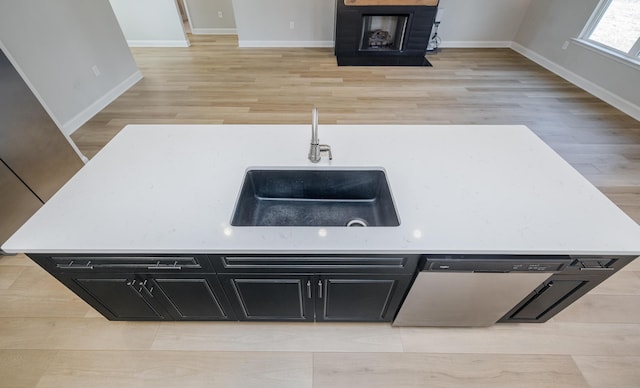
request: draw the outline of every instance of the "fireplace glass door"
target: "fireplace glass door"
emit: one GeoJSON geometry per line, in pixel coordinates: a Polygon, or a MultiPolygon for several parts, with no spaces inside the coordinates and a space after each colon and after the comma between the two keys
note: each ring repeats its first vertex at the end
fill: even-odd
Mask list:
{"type": "Polygon", "coordinates": [[[403,51],[404,38],[407,27],[408,19],[408,15],[363,15],[361,49],[367,51],[403,51]]]}

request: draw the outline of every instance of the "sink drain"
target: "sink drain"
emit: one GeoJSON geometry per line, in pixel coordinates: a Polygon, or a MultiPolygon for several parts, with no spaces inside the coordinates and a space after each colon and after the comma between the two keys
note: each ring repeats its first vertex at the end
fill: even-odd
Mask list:
{"type": "Polygon", "coordinates": [[[353,219],[348,222],[347,221],[346,227],[367,227],[368,225],[366,221],[362,219],[356,218],[357,219],[353,219]]]}

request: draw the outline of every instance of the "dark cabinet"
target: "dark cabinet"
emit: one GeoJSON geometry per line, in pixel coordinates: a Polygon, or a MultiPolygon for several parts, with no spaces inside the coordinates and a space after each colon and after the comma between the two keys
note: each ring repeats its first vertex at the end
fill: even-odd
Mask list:
{"type": "Polygon", "coordinates": [[[534,293],[521,308],[511,315],[510,319],[519,320],[536,320],[540,318],[549,310],[566,299],[580,288],[586,285],[590,281],[583,279],[578,280],[564,279],[557,278],[547,282],[534,293]]]}
{"type": "Polygon", "coordinates": [[[244,275],[223,275],[219,276],[238,318],[242,320],[275,320],[298,321],[314,321],[313,305],[311,301],[311,277],[294,275],[260,275],[246,274],[244,275]]]}
{"type": "Polygon", "coordinates": [[[245,255],[223,256],[193,255],[93,255],[71,254],[45,255],[33,254],[31,258],[56,277],[75,293],[110,320],[212,320],[297,321],[361,321],[376,322],[391,321],[396,313],[414,275],[419,255],[373,255],[369,256],[347,255],[245,255]]]}
{"type": "Polygon", "coordinates": [[[572,263],[564,271],[553,275],[507,313],[499,322],[545,322],[560,312],[587,293],[634,259],[634,257],[606,256],[599,257],[576,257],[572,263]]]}
{"type": "Polygon", "coordinates": [[[100,311],[104,314],[104,308],[116,319],[125,319],[158,320],[167,319],[168,315],[162,311],[152,296],[148,297],[143,296],[142,291],[136,289],[137,285],[134,285],[131,279],[124,277],[115,277],[111,278],[84,278],[74,279],[77,283],[86,293],[90,294],[94,302],[92,306],[100,311]]]}
{"type": "Polygon", "coordinates": [[[75,254],[41,255],[35,254],[29,256],[107,318],[113,320],[227,320],[236,319],[219,282],[210,266],[210,259],[205,255],[87,255],[75,254]]]}
{"type": "Polygon", "coordinates": [[[223,292],[215,276],[191,276],[187,275],[173,276],[164,276],[137,273],[139,274],[103,274],[90,276],[68,276],[61,279],[69,287],[109,319],[118,320],[229,320],[235,318],[223,292]]]}
{"type": "Polygon", "coordinates": [[[226,297],[221,287],[218,282],[214,277],[202,278],[156,278],[154,280],[158,288],[158,291],[166,302],[167,309],[175,319],[186,320],[225,320],[234,319],[230,305],[226,301],[226,297]]]}
{"type": "Polygon", "coordinates": [[[551,277],[536,289],[502,318],[500,322],[545,322],[592,289],[598,284],[602,282],[602,278],[586,275],[570,275],[556,274],[551,277]]]}
{"type": "Polygon", "coordinates": [[[315,316],[317,321],[388,321],[392,320],[408,287],[411,277],[407,275],[330,275],[320,276],[316,282],[318,288],[315,301],[315,316]]]}
{"type": "Polygon", "coordinates": [[[369,256],[347,255],[315,255],[299,256],[293,255],[265,256],[238,255],[212,257],[213,265],[238,319],[243,320],[314,321],[364,321],[375,322],[392,320],[406,292],[415,272],[419,255],[373,255],[369,256]]]}
{"type": "Polygon", "coordinates": [[[411,279],[411,275],[329,275],[288,275],[280,274],[266,275],[244,274],[232,274],[219,276],[238,318],[242,320],[331,321],[391,321],[398,308],[411,279]]]}

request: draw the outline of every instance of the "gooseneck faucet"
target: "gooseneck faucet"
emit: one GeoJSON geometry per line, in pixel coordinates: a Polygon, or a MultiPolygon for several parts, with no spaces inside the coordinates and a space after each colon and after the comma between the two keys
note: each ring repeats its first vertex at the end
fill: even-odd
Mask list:
{"type": "Polygon", "coordinates": [[[312,111],[312,134],[310,148],[308,158],[313,163],[318,163],[321,159],[321,155],[324,151],[328,154],[329,160],[332,160],[331,146],[324,144],[319,144],[318,129],[318,111],[315,106],[312,111]]]}

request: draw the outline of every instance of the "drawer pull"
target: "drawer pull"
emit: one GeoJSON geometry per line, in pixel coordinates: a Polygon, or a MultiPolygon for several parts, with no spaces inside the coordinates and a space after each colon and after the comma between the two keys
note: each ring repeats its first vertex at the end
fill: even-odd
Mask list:
{"type": "Polygon", "coordinates": [[[152,270],[181,270],[183,266],[178,265],[178,261],[174,261],[174,263],[170,265],[162,264],[158,261],[155,265],[151,266],[148,266],[147,269],[152,270]]]}
{"type": "Polygon", "coordinates": [[[616,270],[614,268],[604,267],[582,267],[581,266],[580,271],[612,271],[616,270]]]}
{"type": "Polygon", "coordinates": [[[89,267],[97,270],[120,269],[137,269],[160,270],[203,269],[196,257],[150,257],[128,256],[112,256],[114,257],[101,256],[93,257],[79,256],[77,257],[52,257],[51,259],[58,269],[79,268],[89,267]]]}
{"type": "Polygon", "coordinates": [[[616,259],[610,259],[601,258],[597,259],[578,259],[577,262],[579,266],[580,271],[615,271],[615,268],[611,268],[611,264],[615,263],[616,259]]]}
{"type": "Polygon", "coordinates": [[[62,264],[58,264],[56,268],[65,269],[94,269],[93,265],[91,265],[91,261],[86,262],[88,263],[82,264],[74,264],[74,261],[70,261],[67,265],[62,264]]]}

